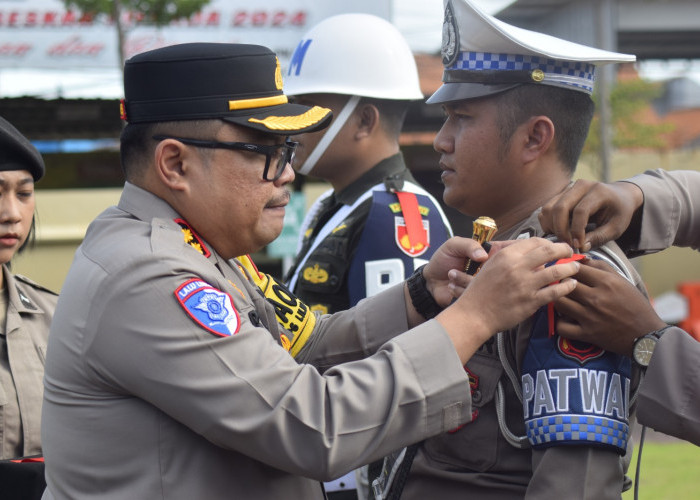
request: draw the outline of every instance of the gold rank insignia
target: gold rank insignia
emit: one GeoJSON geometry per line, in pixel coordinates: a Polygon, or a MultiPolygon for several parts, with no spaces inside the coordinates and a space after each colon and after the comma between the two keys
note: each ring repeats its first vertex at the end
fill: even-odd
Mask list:
{"type": "Polygon", "coordinates": [[[321,121],[330,113],[330,109],[314,106],[304,113],[297,116],[268,116],[262,119],[254,118],[249,118],[247,122],[263,124],[269,130],[295,131],[315,124],[321,121]]]}
{"type": "Polygon", "coordinates": [[[185,243],[192,247],[198,252],[204,256],[208,258],[211,254],[208,248],[204,245],[203,240],[199,236],[189,225],[185,220],[181,219],[174,219],[174,222],[178,224],[180,227],[184,236],[185,243]]]}

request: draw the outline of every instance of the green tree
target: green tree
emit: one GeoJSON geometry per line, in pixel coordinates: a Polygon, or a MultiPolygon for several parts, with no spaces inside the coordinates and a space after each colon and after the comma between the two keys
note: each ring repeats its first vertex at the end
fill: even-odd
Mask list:
{"type": "MultiPolygon", "coordinates": [[[[663,89],[661,84],[640,79],[618,82],[611,92],[611,105],[613,136],[612,144],[614,148],[647,148],[662,150],[668,146],[664,135],[673,130],[674,125],[666,123],[650,123],[639,118],[642,111],[651,106],[653,100],[660,96],[663,89]]],[[[583,151],[588,158],[600,158],[601,145],[600,132],[600,120],[597,112],[593,119],[583,151]]]]}
{"type": "Polygon", "coordinates": [[[128,25],[124,23],[124,14],[133,13],[138,22],[158,26],[162,26],[179,19],[188,18],[202,9],[211,0],[63,0],[65,8],[78,10],[83,14],[93,18],[102,15],[108,15],[114,22],[118,37],[118,46],[120,67],[123,68],[125,60],[124,45],[128,25]]]}

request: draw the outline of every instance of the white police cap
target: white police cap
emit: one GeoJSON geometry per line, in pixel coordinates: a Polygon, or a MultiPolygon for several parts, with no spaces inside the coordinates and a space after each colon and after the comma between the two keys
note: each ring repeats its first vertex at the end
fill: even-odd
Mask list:
{"type": "Polygon", "coordinates": [[[442,53],[444,69],[442,86],[426,101],[430,104],[447,102],[482,97],[501,92],[526,83],[561,87],[592,94],[596,65],[618,62],[631,62],[636,59],[634,55],[611,52],[571,42],[555,37],[509,25],[481,11],[468,0],[443,0],[445,8],[442,37],[442,53]]]}

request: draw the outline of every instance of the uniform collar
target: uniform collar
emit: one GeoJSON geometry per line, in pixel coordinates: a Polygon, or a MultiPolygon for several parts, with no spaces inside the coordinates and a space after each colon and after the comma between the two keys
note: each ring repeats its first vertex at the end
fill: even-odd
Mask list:
{"type": "Polygon", "coordinates": [[[383,181],[387,177],[397,174],[404,174],[403,179],[413,181],[413,178],[405,165],[402,153],[400,152],[381,161],[340,192],[335,195],[336,200],[346,205],[351,205],[363,194],[369,189],[383,181]]]}
{"type": "MultiPolygon", "coordinates": [[[[544,235],[539,222],[539,215],[543,207],[539,207],[533,211],[530,215],[514,225],[506,231],[499,230],[494,239],[499,240],[508,240],[520,238],[525,238],[527,233],[529,236],[544,235]]],[[[571,179],[567,185],[567,189],[571,187],[575,182],[571,179]]]]}
{"type": "MultiPolygon", "coordinates": [[[[150,192],[131,183],[126,182],[118,204],[118,208],[126,212],[143,221],[151,221],[155,219],[167,221],[177,233],[178,237],[182,237],[184,243],[192,245],[192,241],[188,241],[183,233],[183,225],[180,221],[186,222],[179,213],[172,208],[167,202],[150,192]]],[[[204,240],[197,234],[194,242],[204,245],[206,251],[200,253],[218,266],[226,265],[226,260],[219,256],[209,243],[204,240]]]]}
{"type": "Polygon", "coordinates": [[[497,232],[495,239],[498,240],[507,240],[530,237],[542,234],[538,216],[542,208],[539,208],[531,213],[530,216],[516,224],[506,231],[504,232],[497,232]]]}
{"type": "Polygon", "coordinates": [[[133,215],[140,220],[147,221],[155,218],[174,219],[181,217],[167,202],[154,194],[129,182],[126,181],[118,204],[118,208],[133,215]]]}
{"type": "Polygon", "coordinates": [[[5,284],[8,294],[8,310],[13,309],[19,313],[44,314],[44,310],[37,304],[33,301],[20,282],[17,281],[4,263],[2,269],[5,284]]]}

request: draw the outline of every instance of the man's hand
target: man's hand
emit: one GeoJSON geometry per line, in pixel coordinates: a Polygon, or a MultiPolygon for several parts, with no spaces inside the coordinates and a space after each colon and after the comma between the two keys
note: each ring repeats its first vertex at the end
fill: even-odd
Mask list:
{"type": "Polygon", "coordinates": [[[556,235],[560,240],[568,243],[581,251],[586,251],[620,237],[628,227],[636,210],[643,204],[643,192],[635,185],[624,181],[607,184],[579,179],[568,189],[544,205],[538,219],[543,229],[556,235]],[[596,228],[588,233],[584,231],[589,222],[595,223],[596,228]]]}
{"type": "MultiPolygon", "coordinates": [[[[469,275],[462,270],[453,269],[448,272],[448,277],[449,281],[448,288],[451,293],[453,300],[459,297],[464,291],[473,277],[469,275]]],[[[494,241],[490,242],[491,248],[489,252],[489,258],[491,258],[500,250],[512,244],[516,243],[517,240],[506,240],[504,241],[494,241]]]]}
{"type": "Polygon", "coordinates": [[[512,327],[534,313],[540,306],[566,295],[576,287],[576,280],[566,279],[578,271],[580,265],[576,262],[555,265],[545,268],[545,264],[572,255],[572,249],[564,243],[555,243],[539,238],[531,238],[514,242],[496,253],[486,261],[477,275],[471,279],[465,292],[436,318],[443,326],[454,343],[463,362],[470,358],[479,346],[497,332],[512,327]]]}
{"type": "Polygon", "coordinates": [[[607,264],[599,260],[587,259],[575,277],[579,283],[573,292],[555,301],[555,308],[563,316],[557,320],[556,331],[563,337],[587,342],[616,353],[631,356],[634,339],[666,326],[656,313],[646,297],[630,283],[607,264]]]}
{"type": "Polygon", "coordinates": [[[461,272],[464,276],[467,284],[471,278],[463,272],[469,258],[482,263],[489,256],[477,241],[471,239],[454,236],[438,248],[423,271],[423,275],[426,280],[426,286],[438,304],[442,307],[446,307],[451,303],[453,296],[450,286],[450,273],[461,272]]]}

